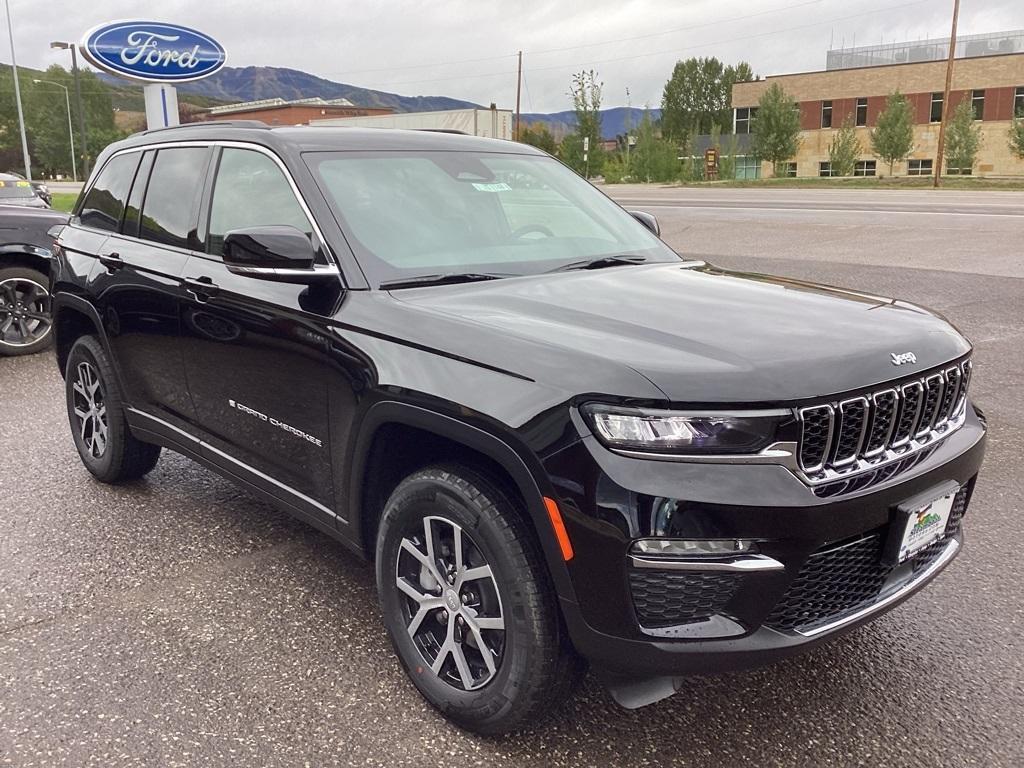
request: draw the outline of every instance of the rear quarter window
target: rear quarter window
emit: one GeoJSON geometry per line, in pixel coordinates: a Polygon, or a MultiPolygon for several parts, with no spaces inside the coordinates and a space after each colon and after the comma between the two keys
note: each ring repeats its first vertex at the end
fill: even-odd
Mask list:
{"type": "Polygon", "coordinates": [[[131,152],[113,158],[107,162],[83,201],[79,214],[80,224],[97,229],[114,232],[118,231],[124,210],[126,198],[132,183],[141,153],[131,152]]]}

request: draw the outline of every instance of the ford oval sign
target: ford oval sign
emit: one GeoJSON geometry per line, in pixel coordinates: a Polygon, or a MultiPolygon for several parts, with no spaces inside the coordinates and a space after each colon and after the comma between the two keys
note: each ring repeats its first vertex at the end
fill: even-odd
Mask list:
{"type": "Polygon", "coordinates": [[[165,82],[170,83],[192,81],[212,75],[225,64],[225,52],[221,45],[208,36],[187,27],[162,22],[116,21],[95,27],[87,33],[80,46],[83,54],[91,63],[110,73],[147,82],[165,82]]]}

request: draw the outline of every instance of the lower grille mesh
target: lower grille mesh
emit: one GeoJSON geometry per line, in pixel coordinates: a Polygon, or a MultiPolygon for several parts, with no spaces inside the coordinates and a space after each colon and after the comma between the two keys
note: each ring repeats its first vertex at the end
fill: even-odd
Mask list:
{"type": "Polygon", "coordinates": [[[722,573],[692,573],[643,569],[632,569],[629,576],[635,611],[642,627],[657,628],[675,626],[706,618],[721,612],[738,589],[743,579],[742,575],[722,573]]]}
{"type": "MultiPolygon", "coordinates": [[[[841,545],[829,545],[811,555],[790,587],[765,622],[767,626],[783,631],[807,629],[836,620],[874,603],[881,596],[882,588],[895,568],[881,562],[886,533],[878,532],[841,545]]],[[[955,498],[945,533],[941,539],[915,555],[910,561],[913,574],[923,570],[941,554],[949,537],[958,531],[967,506],[969,490],[965,486],[955,498]]]]}

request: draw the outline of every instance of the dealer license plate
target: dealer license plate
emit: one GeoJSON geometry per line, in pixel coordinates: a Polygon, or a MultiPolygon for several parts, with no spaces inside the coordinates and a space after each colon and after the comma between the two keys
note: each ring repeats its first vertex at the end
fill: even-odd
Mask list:
{"type": "Polygon", "coordinates": [[[956,492],[953,492],[909,513],[899,548],[898,562],[901,563],[939,539],[945,532],[955,498],[956,492]]]}

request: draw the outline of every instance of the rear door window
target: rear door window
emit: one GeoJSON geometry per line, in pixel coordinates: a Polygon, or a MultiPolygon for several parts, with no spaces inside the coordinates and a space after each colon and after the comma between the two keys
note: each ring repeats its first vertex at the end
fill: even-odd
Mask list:
{"type": "Polygon", "coordinates": [[[143,156],[142,162],[135,176],[135,180],[132,186],[126,207],[121,232],[126,235],[132,237],[139,237],[140,214],[143,199],[146,190],[146,186],[155,155],[154,151],[147,151],[143,156]]]}
{"type": "Polygon", "coordinates": [[[107,162],[83,201],[79,214],[79,220],[83,225],[97,229],[114,232],[118,231],[124,211],[126,198],[129,192],[141,154],[137,152],[131,152],[114,157],[107,162]]]}
{"type": "Polygon", "coordinates": [[[182,147],[158,150],[148,181],[141,217],[140,238],[175,247],[196,249],[200,247],[195,229],[196,212],[200,195],[206,175],[210,152],[208,147],[182,147]]]}

